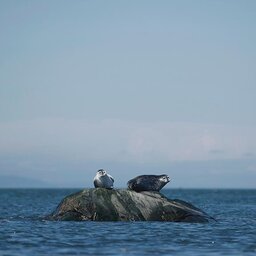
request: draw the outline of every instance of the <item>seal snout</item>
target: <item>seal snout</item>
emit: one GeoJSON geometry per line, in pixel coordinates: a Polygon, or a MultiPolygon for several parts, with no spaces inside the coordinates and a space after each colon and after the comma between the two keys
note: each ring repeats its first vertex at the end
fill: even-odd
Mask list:
{"type": "Polygon", "coordinates": [[[164,174],[159,177],[159,181],[160,181],[166,184],[170,182],[170,180],[171,180],[169,176],[165,174],[164,174]]]}
{"type": "Polygon", "coordinates": [[[105,170],[103,169],[101,169],[97,171],[97,174],[101,176],[105,176],[107,174],[105,170]]]}

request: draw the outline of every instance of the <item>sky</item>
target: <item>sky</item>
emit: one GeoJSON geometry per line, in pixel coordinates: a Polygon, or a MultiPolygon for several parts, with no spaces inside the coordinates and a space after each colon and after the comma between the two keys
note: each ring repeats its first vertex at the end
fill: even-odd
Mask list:
{"type": "Polygon", "coordinates": [[[214,1],[207,0],[115,1],[58,0],[52,1],[13,0],[0,2],[0,180],[0,186],[8,186],[12,180],[16,186],[93,187],[92,181],[97,169],[104,168],[115,178],[115,187],[125,187],[128,180],[140,174],[168,174],[172,180],[165,188],[256,188],[256,31],[256,2],[252,0],[214,1]]]}

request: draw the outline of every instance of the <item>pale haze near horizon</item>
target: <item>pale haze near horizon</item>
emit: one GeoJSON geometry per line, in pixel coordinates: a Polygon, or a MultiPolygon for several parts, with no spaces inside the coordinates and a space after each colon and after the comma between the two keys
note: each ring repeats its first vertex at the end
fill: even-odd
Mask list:
{"type": "Polygon", "coordinates": [[[20,177],[17,186],[22,186],[22,179],[32,179],[23,186],[90,187],[96,170],[104,167],[115,179],[115,186],[124,187],[129,179],[141,174],[170,174],[172,181],[165,188],[191,188],[256,188],[256,49],[256,1],[251,1],[0,1],[0,8],[0,179],[10,181],[20,177]]]}

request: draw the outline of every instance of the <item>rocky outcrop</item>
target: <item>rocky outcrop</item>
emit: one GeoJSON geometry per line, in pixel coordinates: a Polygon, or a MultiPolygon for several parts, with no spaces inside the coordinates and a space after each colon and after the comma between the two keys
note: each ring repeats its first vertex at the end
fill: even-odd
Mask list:
{"type": "Polygon", "coordinates": [[[67,220],[84,221],[88,220],[95,221],[163,221],[186,222],[208,222],[214,219],[202,211],[191,204],[181,200],[171,200],[158,192],[151,192],[147,191],[138,193],[134,191],[118,189],[114,190],[110,190],[102,188],[97,188],[95,189],[86,189],[74,194],[70,195],[63,199],[54,212],[48,218],[52,220],[67,220]]]}

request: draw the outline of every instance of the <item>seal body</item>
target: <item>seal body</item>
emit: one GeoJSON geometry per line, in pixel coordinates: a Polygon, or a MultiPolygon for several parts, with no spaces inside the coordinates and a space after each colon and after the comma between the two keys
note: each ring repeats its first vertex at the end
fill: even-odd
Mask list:
{"type": "Polygon", "coordinates": [[[101,187],[99,188],[113,189],[114,179],[111,175],[107,174],[107,172],[105,170],[101,169],[97,171],[96,175],[93,180],[95,188],[101,187]]]}
{"type": "Polygon", "coordinates": [[[138,176],[128,181],[127,185],[130,190],[133,190],[137,192],[144,191],[160,191],[170,180],[169,176],[165,174],[161,175],[144,175],[138,176]]]}

